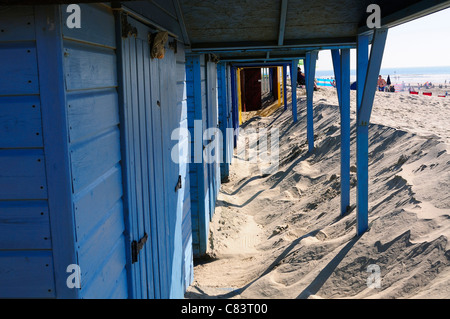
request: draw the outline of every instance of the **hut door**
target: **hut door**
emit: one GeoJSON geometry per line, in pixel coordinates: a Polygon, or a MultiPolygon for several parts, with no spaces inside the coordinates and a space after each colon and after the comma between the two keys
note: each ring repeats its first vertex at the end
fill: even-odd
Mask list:
{"type": "MultiPolygon", "coordinates": [[[[218,122],[218,111],[217,88],[217,66],[215,62],[208,61],[206,64],[207,110],[207,129],[214,129],[218,130],[219,127],[218,122]]],[[[215,203],[220,185],[220,166],[219,143],[217,133],[208,141],[206,152],[217,159],[208,165],[209,194],[210,202],[210,219],[212,219],[215,208],[215,203]]]]}
{"type": "Polygon", "coordinates": [[[158,298],[164,295],[160,287],[160,282],[165,280],[160,277],[161,270],[159,266],[167,263],[162,259],[164,247],[166,240],[164,231],[164,199],[162,150],[159,69],[158,61],[150,59],[150,50],[148,42],[148,35],[151,30],[146,26],[129,17],[125,19],[121,17],[122,24],[129,23],[133,34],[129,34],[126,38],[122,36],[121,51],[121,61],[123,96],[121,132],[123,141],[122,150],[126,180],[125,195],[128,214],[127,224],[130,242],[129,267],[130,271],[131,290],[135,298],[158,298]],[[133,260],[133,242],[139,246],[137,260],[133,260]]]}
{"type": "Polygon", "coordinates": [[[244,103],[246,112],[260,110],[262,106],[261,99],[262,90],[261,85],[261,69],[259,68],[244,69],[245,75],[245,83],[244,81],[245,90],[244,103]]]}

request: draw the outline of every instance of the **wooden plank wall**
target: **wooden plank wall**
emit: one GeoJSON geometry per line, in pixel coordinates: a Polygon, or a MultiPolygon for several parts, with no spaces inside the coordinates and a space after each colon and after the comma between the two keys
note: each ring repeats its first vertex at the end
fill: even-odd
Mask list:
{"type": "MultiPolygon", "coordinates": [[[[81,29],[70,29],[63,25],[64,71],[65,75],[70,159],[72,176],[73,203],[75,212],[78,260],[81,271],[80,298],[127,298],[128,294],[125,236],[120,140],[117,70],[116,63],[115,22],[112,10],[101,4],[86,4],[81,6],[83,17],[81,29]]],[[[62,5],[60,14],[65,17],[67,5],[62,5]]]]}
{"type": "Polygon", "coordinates": [[[42,129],[42,119],[37,61],[34,9],[30,7],[2,7],[0,11],[0,298],[52,298],[56,297],[53,270],[52,241],[50,230],[44,147],[42,129]]]}

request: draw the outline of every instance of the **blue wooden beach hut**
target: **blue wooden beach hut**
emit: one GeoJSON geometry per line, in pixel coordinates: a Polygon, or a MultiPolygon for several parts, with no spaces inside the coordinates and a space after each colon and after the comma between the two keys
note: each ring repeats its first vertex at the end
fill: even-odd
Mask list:
{"type": "MultiPolygon", "coordinates": [[[[349,208],[350,128],[349,49],[357,47],[358,65],[357,175],[358,179],[357,218],[359,235],[368,228],[368,129],[376,79],[380,66],[388,28],[450,6],[449,1],[391,1],[369,1],[381,5],[381,28],[369,29],[366,25],[366,1],[341,0],[332,2],[299,0],[263,1],[202,1],[184,0],[122,1],[99,3],[80,1],[74,6],[65,1],[49,0],[37,5],[34,1],[0,0],[0,298],[182,298],[186,289],[193,281],[193,258],[207,253],[209,223],[214,214],[221,181],[227,179],[237,134],[227,135],[226,130],[239,128],[236,76],[238,65],[290,66],[294,71],[300,59],[304,59],[307,89],[308,146],[314,152],[313,87],[315,64],[319,50],[332,49],[341,114],[341,178],[342,214],[349,208]],[[207,162],[204,154],[216,155],[221,161],[207,162]]],[[[297,101],[294,89],[292,97],[293,120],[297,121],[297,101]]],[[[291,72],[294,84],[296,72],[291,72]]]]}

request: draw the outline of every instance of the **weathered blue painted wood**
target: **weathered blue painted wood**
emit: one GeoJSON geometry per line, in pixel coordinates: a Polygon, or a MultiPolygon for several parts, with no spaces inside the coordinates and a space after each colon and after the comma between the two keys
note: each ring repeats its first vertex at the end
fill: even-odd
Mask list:
{"type": "MultiPolygon", "coordinates": [[[[95,228],[92,234],[83,241],[78,242],[79,248],[78,252],[79,264],[81,271],[81,276],[82,296],[85,292],[85,288],[89,287],[96,279],[97,273],[102,271],[103,265],[113,250],[113,248],[117,243],[117,241],[123,240],[122,235],[124,227],[123,210],[122,204],[120,203],[113,208],[104,218],[100,223],[99,227],[95,228]]],[[[103,294],[108,292],[104,291],[103,294]]]]}
{"type": "Polygon", "coordinates": [[[105,259],[104,266],[97,268],[100,270],[95,275],[95,276],[84,289],[82,298],[87,299],[92,299],[96,298],[103,299],[110,298],[115,292],[117,286],[122,287],[121,289],[125,290],[122,294],[126,296],[126,278],[122,278],[121,274],[125,268],[123,261],[126,258],[125,253],[126,250],[125,245],[125,240],[121,237],[113,247],[111,253],[105,259]],[[111,278],[119,278],[116,284],[116,280],[111,280],[111,278]],[[106,297],[105,296],[105,292],[110,292],[106,297]]]}
{"type": "Polygon", "coordinates": [[[68,146],[66,111],[65,107],[66,103],[64,84],[63,57],[60,18],[60,12],[58,6],[35,6],[36,40],[38,63],[38,69],[47,71],[39,73],[39,82],[44,141],[46,174],[48,193],[48,203],[51,227],[53,266],[52,279],[53,277],[57,298],[78,298],[79,289],[69,289],[66,282],[67,278],[67,266],[71,264],[77,264],[75,244],[75,231],[68,146]]]}
{"type": "MultiPolygon", "coordinates": [[[[140,295],[140,285],[136,285],[137,279],[137,269],[136,264],[132,264],[131,244],[134,238],[134,226],[135,214],[133,208],[133,189],[134,185],[130,183],[133,175],[130,169],[130,164],[131,160],[129,157],[130,143],[128,135],[128,116],[129,90],[130,86],[129,79],[130,68],[129,61],[129,51],[127,42],[122,36],[122,21],[120,12],[116,10],[115,15],[115,35],[117,47],[116,52],[117,56],[116,60],[118,64],[117,68],[118,82],[118,102],[119,106],[120,132],[122,181],[125,231],[124,232],[126,267],[121,275],[126,281],[124,285],[117,285],[117,289],[113,294],[111,298],[120,298],[120,295],[127,295],[128,298],[135,299],[140,295]]],[[[154,241],[151,241],[152,246],[154,241]]]]}
{"type": "Polygon", "coordinates": [[[228,120],[227,128],[226,141],[228,150],[227,153],[227,162],[231,165],[234,154],[234,134],[233,125],[234,127],[233,120],[233,113],[232,84],[231,77],[232,69],[230,65],[227,65],[227,106],[228,106],[227,111],[227,122],[228,120]]]}
{"type": "Polygon", "coordinates": [[[5,149],[0,151],[0,166],[2,169],[0,172],[0,200],[42,199],[47,199],[47,186],[44,154],[42,149],[5,149]]]}
{"type": "Polygon", "coordinates": [[[68,91],[90,89],[108,88],[117,86],[116,61],[115,53],[112,49],[100,47],[83,43],[66,40],[64,42],[64,68],[66,76],[66,86],[68,91]]]}
{"type": "Polygon", "coordinates": [[[48,209],[48,205],[46,201],[27,201],[23,202],[5,201],[0,201],[0,250],[4,249],[9,250],[36,249],[51,249],[51,239],[49,218],[48,209]]]}
{"type": "MultiPolygon", "coordinates": [[[[127,283],[128,278],[127,277],[129,272],[128,272],[126,268],[124,268],[118,278],[118,282],[115,287],[112,287],[115,289],[108,299],[127,299],[132,297],[127,293],[129,293],[127,283]]],[[[126,251],[126,246],[125,249],[126,251]]]]}
{"type": "Polygon", "coordinates": [[[341,81],[340,98],[341,134],[341,215],[346,214],[350,206],[350,49],[341,49],[340,60],[340,77],[341,81]]]}
{"type": "Polygon", "coordinates": [[[38,74],[36,50],[35,44],[31,42],[8,42],[0,44],[0,74],[5,74],[9,75],[0,77],[0,95],[38,94],[39,92],[38,74]]]}
{"type": "Polygon", "coordinates": [[[357,78],[359,92],[363,88],[362,94],[358,92],[357,105],[357,181],[357,235],[362,235],[368,228],[368,148],[369,144],[368,139],[368,126],[374,98],[378,76],[381,65],[387,34],[387,29],[375,29],[370,55],[370,59],[367,58],[368,46],[368,39],[359,35],[358,40],[357,54],[358,76],[365,76],[364,79],[357,78]]]}
{"type": "Polygon", "coordinates": [[[298,60],[293,60],[291,63],[290,68],[291,80],[291,84],[292,110],[293,122],[296,123],[297,121],[297,70],[298,60]]]}
{"type": "Polygon", "coordinates": [[[356,139],[357,148],[356,152],[357,160],[357,197],[356,201],[357,207],[357,234],[362,234],[368,229],[368,125],[358,125],[359,121],[358,119],[366,80],[369,57],[369,37],[359,35],[357,41],[357,105],[356,109],[357,119],[356,132],[357,136],[356,139]]]}
{"type": "Polygon", "coordinates": [[[219,121],[219,127],[222,134],[222,143],[220,146],[221,158],[220,169],[221,177],[221,181],[227,180],[229,175],[229,163],[228,159],[229,155],[229,150],[227,140],[228,116],[228,105],[227,82],[227,77],[226,66],[224,63],[220,63],[217,65],[218,87],[218,93],[219,121]]]}
{"type": "Polygon", "coordinates": [[[105,10],[104,4],[79,4],[81,13],[81,28],[68,28],[66,24],[66,19],[72,13],[67,11],[67,5],[60,5],[63,24],[62,32],[64,39],[72,39],[82,41],[86,43],[90,43],[97,46],[106,46],[112,48],[116,48],[116,43],[115,34],[110,31],[115,29],[115,22],[114,17],[109,10],[105,10]]]}
{"type": "MultiPolygon", "coordinates": [[[[217,71],[216,64],[211,61],[207,61],[205,68],[206,70],[206,115],[207,113],[206,122],[206,130],[213,130],[218,128],[217,103],[217,71]]],[[[209,210],[210,214],[209,219],[212,219],[215,209],[215,204],[220,184],[220,167],[218,161],[214,161],[208,160],[208,185],[209,202],[210,206],[209,210]]],[[[217,154],[218,150],[218,146],[217,134],[205,134],[206,142],[204,154],[209,154],[214,157],[221,156],[217,154]]]]}
{"type": "Polygon", "coordinates": [[[94,181],[100,176],[107,172],[113,166],[120,161],[120,133],[117,127],[115,127],[91,140],[72,146],[70,151],[71,155],[71,162],[74,192],[77,193],[94,181]]]}
{"type": "Polygon", "coordinates": [[[54,273],[52,256],[52,252],[47,250],[21,250],[19,251],[0,251],[0,268],[2,272],[0,276],[0,298],[54,298],[57,293],[53,277],[54,273]]]}
{"type": "MultiPolygon", "coordinates": [[[[167,268],[167,253],[164,253],[167,249],[164,237],[167,233],[165,230],[167,226],[167,222],[165,218],[166,207],[167,203],[163,200],[164,196],[164,184],[163,163],[162,150],[163,146],[162,139],[162,118],[160,87],[160,80],[150,81],[151,89],[151,99],[152,129],[151,133],[153,137],[153,147],[154,175],[153,190],[154,188],[154,201],[156,206],[155,225],[156,232],[158,235],[157,245],[158,249],[157,263],[153,264],[158,267],[159,279],[159,297],[162,298],[169,296],[168,272],[167,268]]],[[[150,64],[150,79],[159,79],[160,74],[159,61],[153,60],[150,64]]]]}
{"type": "Polygon", "coordinates": [[[0,15],[1,19],[0,20],[0,42],[13,41],[34,41],[36,38],[35,29],[35,25],[34,8],[31,6],[20,6],[20,9],[16,6],[3,6],[0,15]]]}
{"type": "Polygon", "coordinates": [[[239,123],[239,112],[238,108],[237,79],[237,71],[235,67],[234,66],[231,70],[231,85],[232,105],[233,127],[235,134],[233,139],[233,143],[234,143],[233,147],[236,148],[237,144],[238,133],[239,123]]]}
{"type": "MultiPolygon", "coordinates": [[[[106,298],[112,294],[116,285],[127,285],[126,281],[119,284],[118,280],[126,263],[126,249],[120,254],[114,254],[117,246],[125,247],[125,225],[121,169],[121,147],[117,85],[117,66],[116,62],[114,17],[111,9],[104,5],[90,4],[82,7],[82,15],[94,18],[85,24],[86,30],[80,33],[72,32],[61,26],[64,54],[61,60],[64,64],[64,82],[66,86],[66,111],[68,123],[66,129],[69,135],[70,164],[72,179],[71,183],[77,235],[77,253],[81,270],[81,288],[79,295],[82,299],[91,296],[106,298]],[[113,271],[109,262],[113,255],[122,257],[114,259],[117,271],[113,271]],[[109,281],[100,285],[95,283],[102,282],[104,273],[110,273],[109,281]]],[[[65,17],[64,8],[60,7],[61,15],[65,17]]]]}
{"type": "Polygon", "coordinates": [[[365,83],[366,76],[367,72],[369,51],[369,36],[365,35],[359,35],[357,38],[357,71],[356,69],[357,75],[357,106],[356,113],[358,117],[358,115],[361,104],[365,83]]]}
{"type": "Polygon", "coordinates": [[[285,63],[283,66],[283,89],[284,95],[283,93],[284,103],[284,110],[287,110],[287,66],[285,63]]]}
{"type": "MultiPolygon", "coordinates": [[[[139,97],[145,93],[139,90],[143,84],[143,78],[138,78],[138,68],[143,69],[143,64],[144,58],[142,50],[138,51],[138,46],[142,39],[143,33],[147,33],[149,30],[131,18],[127,22],[138,28],[139,38],[131,37],[125,39],[121,39],[123,54],[122,60],[125,77],[124,82],[124,92],[126,99],[124,106],[124,110],[125,116],[122,125],[122,134],[125,136],[127,149],[124,155],[127,158],[125,170],[128,177],[127,185],[128,189],[127,195],[128,213],[131,223],[129,231],[130,241],[134,240],[139,241],[144,235],[144,218],[143,209],[144,201],[142,188],[143,189],[147,176],[142,176],[141,153],[141,139],[146,137],[141,137],[139,128],[140,122],[140,118],[147,120],[145,113],[140,116],[139,112],[145,111],[145,105],[139,103],[139,97]]],[[[152,232],[146,231],[150,237],[149,241],[139,255],[138,262],[130,265],[133,273],[133,298],[144,298],[150,291],[153,296],[156,292],[152,284],[153,280],[153,274],[149,276],[150,281],[147,285],[147,266],[151,267],[154,262],[147,263],[150,254],[148,247],[157,241],[154,236],[158,235],[156,231],[152,232]]],[[[151,167],[151,163],[147,163],[143,164],[151,167]]]]}
{"type": "Polygon", "coordinates": [[[134,172],[131,168],[134,162],[133,150],[133,143],[130,137],[130,110],[131,96],[130,91],[132,87],[130,77],[131,68],[130,61],[129,42],[122,37],[122,25],[121,16],[118,12],[115,17],[119,21],[116,25],[116,35],[117,43],[120,43],[119,50],[117,50],[118,70],[119,96],[119,111],[121,126],[121,138],[122,166],[124,197],[125,227],[125,235],[127,246],[127,264],[129,271],[127,275],[129,298],[138,298],[141,294],[141,287],[139,278],[140,274],[140,264],[131,264],[131,243],[136,237],[136,229],[135,225],[136,215],[134,172]]]}
{"type": "Polygon", "coordinates": [[[171,91],[176,90],[177,80],[176,56],[173,50],[167,50],[164,59],[160,60],[160,68],[166,72],[160,74],[161,92],[161,107],[163,119],[163,141],[166,146],[163,151],[164,161],[165,183],[165,194],[167,199],[168,235],[168,262],[169,298],[183,298],[184,294],[182,287],[179,283],[183,282],[182,278],[183,262],[182,231],[183,204],[186,176],[187,171],[184,166],[187,160],[187,153],[183,159],[178,148],[178,158],[172,159],[172,150],[179,147],[182,143],[189,144],[185,137],[177,136],[176,131],[185,120],[182,116],[183,111],[181,107],[184,103],[178,103],[176,94],[172,94],[171,91]],[[181,178],[181,188],[175,189],[177,185],[179,178],[181,178]],[[172,140],[173,135],[176,139],[172,140]]]}
{"type": "Polygon", "coordinates": [[[36,49],[33,43],[24,42],[9,42],[0,44],[0,74],[7,74],[9,75],[0,77],[0,95],[39,94],[39,89],[36,54],[36,49]],[[11,61],[15,61],[15,63],[11,63],[11,61]]]}
{"type": "Polygon", "coordinates": [[[71,143],[77,142],[91,138],[101,132],[111,128],[119,124],[118,105],[117,93],[115,89],[107,89],[103,91],[84,91],[73,93],[67,95],[68,114],[69,124],[69,135],[71,143]]]}
{"type": "Polygon", "coordinates": [[[370,118],[374,98],[377,85],[378,76],[380,69],[384,51],[388,30],[389,29],[375,29],[372,44],[365,82],[363,95],[362,96],[360,109],[358,111],[358,125],[368,125],[370,118]]]}
{"type": "Polygon", "coordinates": [[[42,131],[42,123],[40,101],[38,96],[6,96],[0,98],[0,148],[43,148],[42,131]]]}
{"type": "MultiPolygon", "coordinates": [[[[189,169],[190,156],[190,152],[189,148],[191,140],[186,135],[180,145],[183,145],[180,155],[180,174],[182,177],[182,187],[181,192],[178,196],[179,204],[182,208],[181,234],[182,242],[182,273],[183,285],[178,297],[184,295],[184,293],[193,280],[194,275],[193,270],[193,257],[192,234],[191,202],[190,195],[191,185],[189,169]]],[[[176,59],[177,101],[177,108],[180,118],[179,127],[187,131],[189,130],[187,99],[187,89],[186,58],[184,45],[178,44],[177,48],[176,59]]]]}
{"type": "Polygon", "coordinates": [[[206,91],[203,84],[205,76],[205,64],[203,55],[186,56],[187,99],[188,115],[192,117],[189,129],[193,140],[191,152],[193,162],[189,167],[190,171],[191,193],[191,211],[193,251],[194,256],[198,256],[202,255],[206,252],[209,229],[209,208],[208,179],[207,166],[202,157],[203,151],[203,147],[206,147],[203,135],[206,125],[206,91]],[[200,152],[199,156],[196,155],[196,145],[200,145],[200,152]]]}
{"type": "MultiPolygon", "coordinates": [[[[147,139],[147,125],[146,118],[147,106],[145,93],[146,91],[145,85],[146,81],[144,72],[145,50],[148,46],[144,41],[141,34],[136,40],[136,80],[135,84],[137,87],[137,107],[132,110],[136,110],[134,117],[135,121],[133,126],[135,137],[136,147],[139,151],[135,154],[136,158],[135,165],[137,180],[141,187],[136,194],[142,198],[139,202],[138,211],[141,218],[138,225],[138,236],[136,240],[142,238],[149,228],[150,223],[148,216],[150,215],[149,198],[149,180],[148,160],[147,139]]],[[[142,298],[153,298],[154,294],[153,289],[149,290],[147,286],[153,286],[153,282],[151,274],[153,273],[152,264],[149,259],[151,259],[150,245],[145,245],[144,249],[141,253],[142,255],[139,259],[142,269],[141,271],[143,290],[142,298]]]]}
{"type": "Polygon", "coordinates": [[[338,49],[335,49],[331,50],[332,59],[334,72],[335,77],[336,89],[338,97],[339,104],[339,108],[341,108],[341,67],[340,54],[340,50],[338,49]]]}
{"type": "Polygon", "coordinates": [[[308,151],[311,152],[314,150],[314,124],[313,120],[314,112],[313,105],[314,83],[316,63],[318,51],[311,51],[306,53],[305,74],[307,97],[307,131],[308,151]]]}
{"type": "Polygon", "coordinates": [[[120,165],[116,165],[103,175],[101,179],[97,179],[94,183],[90,185],[82,191],[74,196],[75,217],[77,230],[77,237],[78,241],[84,241],[86,236],[94,229],[98,227],[100,222],[103,220],[110,210],[121,202],[123,191],[121,186],[122,182],[121,169],[120,165]]]}

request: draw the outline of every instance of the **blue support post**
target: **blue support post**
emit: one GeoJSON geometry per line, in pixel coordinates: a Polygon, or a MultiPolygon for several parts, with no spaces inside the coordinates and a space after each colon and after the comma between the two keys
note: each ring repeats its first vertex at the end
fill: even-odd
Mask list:
{"type": "Polygon", "coordinates": [[[341,216],[346,214],[350,205],[350,53],[349,49],[345,49],[339,50],[331,50],[334,69],[339,105],[341,123],[341,216]]]}
{"type": "Polygon", "coordinates": [[[340,105],[341,127],[341,215],[347,214],[350,204],[350,49],[341,49],[340,60],[340,105]]]}
{"type": "Polygon", "coordinates": [[[376,86],[383,55],[387,34],[387,29],[381,28],[375,30],[373,40],[370,56],[369,60],[367,56],[368,52],[368,38],[364,36],[358,36],[357,49],[357,65],[358,69],[357,74],[357,87],[358,91],[357,96],[357,174],[357,235],[361,236],[368,228],[368,127],[375,94],[376,86]]]}
{"type": "Polygon", "coordinates": [[[317,58],[318,54],[318,51],[311,51],[306,53],[305,73],[306,83],[307,105],[307,131],[308,151],[311,152],[314,150],[314,138],[313,107],[313,101],[314,83],[316,63],[317,58]]]}
{"type": "Polygon", "coordinates": [[[292,93],[291,91],[292,99],[292,108],[293,122],[296,123],[297,121],[297,70],[298,60],[292,60],[290,67],[291,72],[291,83],[292,93]]]}
{"type": "MultiPolygon", "coordinates": [[[[238,104],[237,83],[237,71],[235,67],[231,67],[231,91],[232,107],[231,105],[232,111],[232,115],[233,129],[236,133],[239,126],[239,115],[238,104]]],[[[237,146],[237,135],[235,132],[234,136],[234,140],[233,144],[235,149],[237,146]]]]}
{"type": "Polygon", "coordinates": [[[338,49],[333,49],[331,51],[333,66],[334,70],[336,87],[337,95],[338,95],[339,107],[341,107],[341,93],[340,95],[341,89],[341,69],[340,50],[338,49]]]}
{"type": "Polygon", "coordinates": [[[283,93],[284,101],[284,110],[287,110],[287,65],[284,64],[283,67],[283,89],[284,95],[283,93]]]}
{"type": "Polygon", "coordinates": [[[217,64],[218,90],[218,98],[219,120],[219,129],[221,130],[223,138],[221,147],[222,151],[222,156],[220,166],[221,180],[224,181],[228,179],[229,175],[229,162],[227,161],[229,154],[228,155],[227,139],[228,117],[228,104],[227,83],[226,64],[224,63],[217,64]]]}

